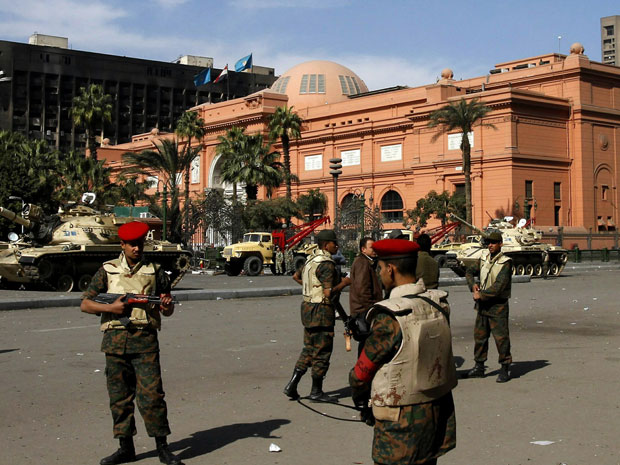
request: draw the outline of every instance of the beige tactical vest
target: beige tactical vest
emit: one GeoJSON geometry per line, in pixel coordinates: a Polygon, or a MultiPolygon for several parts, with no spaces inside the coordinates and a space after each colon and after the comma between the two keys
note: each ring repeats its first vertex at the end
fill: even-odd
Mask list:
{"type": "MultiPolygon", "coordinates": [[[[425,290],[422,279],[414,284],[407,284],[393,288],[390,298],[376,304],[392,311],[402,331],[402,343],[397,353],[391,361],[385,364],[377,371],[372,382],[370,401],[376,418],[397,421],[399,413],[399,407],[427,402],[437,399],[451,391],[457,384],[456,370],[453,359],[450,327],[444,315],[430,304],[419,298],[404,298],[408,295],[420,295],[430,299],[441,306],[449,314],[450,309],[447,302],[439,300],[447,296],[446,291],[434,290],[425,290]]],[[[377,313],[377,307],[373,307],[366,318],[371,322],[377,313]]]]}
{"type": "Polygon", "coordinates": [[[316,272],[320,264],[327,261],[334,263],[330,253],[324,250],[316,249],[308,258],[304,266],[302,273],[302,287],[303,299],[305,302],[318,303],[322,303],[325,298],[322,285],[316,275],[316,272]]]}
{"type": "MultiPolygon", "coordinates": [[[[492,286],[503,266],[512,260],[506,256],[500,251],[492,260],[489,250],[484,250],[480,259],[480,289],[483,291],[492,286]]],[[[508,299],[511,295],[510,285],[499,297],[508,299]]]]}
{"type": "MultiPolygon", "coordinates": [[[[154,292],[156,283],[156,272],[159,265],[142,261],[130,269],[123,253],[119,258],[104,263],[103,267],[106,272],[108,281],[108,293],[122,294],[133,293],[149,295],[154,292]]],[[[161,326],[161,317],[159,312],[152,304],[133,304],[129,318],[133,326],[140,328],[148,326],[158,330],[161,326]]],[[[127,329],[120,322],[117,315],[109,313],[102,313],[101,320],[101,330],[114,329],[127,329]]]]}

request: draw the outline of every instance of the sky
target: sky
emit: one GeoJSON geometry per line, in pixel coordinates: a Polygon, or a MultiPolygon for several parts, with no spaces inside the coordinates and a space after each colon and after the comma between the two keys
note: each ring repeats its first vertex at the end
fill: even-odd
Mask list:
{"type": "Polygon", "coordinates": [[[215,68],[222,68],[253,52],[254,65],[274,67],[278,76],[295,65],[310,60],[331,60],[350,68],[373,90],[397,85],[416,86],[434,83],[444,68],[452,68],[456,80],[484,75],[498,63],[554,52],[568,54],[571,43],[581,42],[590,60],[601,61],[600,40],[600,17],[620,15],[620,1],[528,0],[511,1],[461,0],[418,1],[413,0],[140,0],[0,0],[0,39],[27,43],[29,35],[36,33],[68,37],[72,49],[170,62],[185,54],[213,57],[215,68]]]}

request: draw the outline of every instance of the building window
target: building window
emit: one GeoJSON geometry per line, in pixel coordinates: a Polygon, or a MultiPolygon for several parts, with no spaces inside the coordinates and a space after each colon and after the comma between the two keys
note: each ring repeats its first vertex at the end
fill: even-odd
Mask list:
{"type": "Polygon", "coordinates": [[[381,212],[383,217],[383,221],[388,223],[403,222],[403,202],[401,196],[397,192],[392,190],[387,192],[383,197],[381,201],[381,212]]]}
{"type": "Polygon", "coordinates": [[[614,34],[614,26],[612,25],[608,26],[604,26],[605,31],[607,36],[613,36],[614,34]]]}
{"type": "Polygon", "coordinates": [[[602,185],[601,192],[601,199],[604,201],[608,200],[608,196],[609,186],[605,185],[602,185]]]}
{"type": "Polygon", "coordinates": [[[325,93],[325,75],[307,74],[302,76],[300,87],[300,94],[305,94],[309,93],[313,94],[320,93],[325,93]],[[317,88],[317,80],[318,82],[318,91],[317,88]]]}
{"type": "Polygon", "coordinates": [[[554,208],[554,225],[556,226],[560,226],[560,208],[562,208],[558,205],[557,204],[554,208]]]}
{"type": "Polygon", "coordinates": [[[609,231],[615,231],[616,229],[614,221],[612,217],[608,215],[607,220],[607,226],[609,231]]]}
{"type": "Polygon", "coordinates": [[[465,184],[455,184],[454,194],[455,196],[459,196],[463,198],[465,198],[466,194],[465,193],[465,184]]]}
{"type": "Polygon", "coordinates": [[[525,198],[529,199],[533,198],[533,181],[529,180],[526,180],[525,183],[525,198]]]}
{"type": "Polygon", "coordinates": [[[602,216],[598,216],[597,219],[597,228],[599,232],[604,231],[606,231],[606,226],[605,221],[604,221],[602,216]]]}
{"type": "Polygon", "coordinates": [[[554,182],[554,200],[558,201],[561,200],[561,183],[558,182],[554,182]]]}

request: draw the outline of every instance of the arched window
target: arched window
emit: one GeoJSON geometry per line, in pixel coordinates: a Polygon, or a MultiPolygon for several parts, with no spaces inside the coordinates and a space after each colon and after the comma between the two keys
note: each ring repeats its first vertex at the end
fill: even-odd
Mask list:
{"type": "Polygon", "coordinates": [[[361,216],[363,211],[363,201],[357,196],[351,193],[349,193],[342,199],[340,209],[340,219],[342,225],[356,225],[360,224],[361,220],[361,216]]]}
{"type": "Polygon", "coordinates": [[[381,212],[383,217],[383,221],[387,223],[394,223],[403,221],[403,202],[401,196],[395,191],[391,190],[386,193],[383,197],[381,201],[381,212]]]}

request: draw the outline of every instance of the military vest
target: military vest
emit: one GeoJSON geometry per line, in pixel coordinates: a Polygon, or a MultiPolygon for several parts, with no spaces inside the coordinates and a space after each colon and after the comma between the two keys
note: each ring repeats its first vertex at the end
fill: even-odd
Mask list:
{"type": "Polygon", "coordinates": [[[316,272],[320,264],[327,261],[334,263],[330,253],[323,250],[317,249],[314,253],[309,256],[304,266],[302,273],[302,287],[303,299],[305,302],[318,303],[324,302],[325,297],[322,285],[316,275],[316,272]]]}
{"type": "MultiPolygon", "coordinates": [[[[149,295],[155,291],[156,281],[156,274],[159,264],[142,261],[132,268],[128,264],[123,254],[119,258],[104,263],[103,267],[107,275],[108,288],[107,292],[116,294],[135,293],[149,295]]],[[[161,328],[161,317],[158,308],[150,304],[132,304],[129,319],[133,326],[140,328],[149,327],[156,329],[161,328]]],[[[127,329],[118,319],[117,315],[109,313],[102,313],[101,320],[101,330],[114,329],[127,329]]]]}
{"type": "Polygon", "coordinates": [[[392,419],[392,415],[398,415],[398,407],[432,401],[445,395],[457,385],[456,369],[453,361],[451,332],[446,316],[432,305],[419,298],[412,298],[411,295],[419,295],[431,300],[443,308],[448,316],[450,309],[446,300],[447,292],[438,290],[426,290],[421,279],[416,283],[399,286],[393,289],[390,298],[376,304],[369,312],[367,319],[371,323],[377,313],[386,309],[396,318],[402,333],[402,343],[395,356],[378,370],[373,379],[371,389],[371,403],[377,419],[392,419]]]}
{"type": "MultiPolygon", "coordinates": [[[[495,257],[491,258],[491,254],[488,250],[484,250],[480,259],[480,289],[483,291],[491,287],[496,279],[503,266],[507,263],[511,263],[511,259],[505,255],[500,251],[495,257]]],[[[498,297],[508,299],[511,295],[511,289],[509,285],[498,297]]]]}

